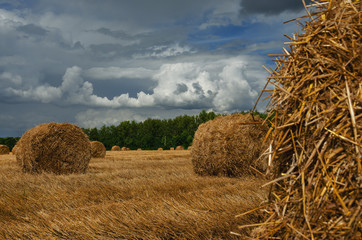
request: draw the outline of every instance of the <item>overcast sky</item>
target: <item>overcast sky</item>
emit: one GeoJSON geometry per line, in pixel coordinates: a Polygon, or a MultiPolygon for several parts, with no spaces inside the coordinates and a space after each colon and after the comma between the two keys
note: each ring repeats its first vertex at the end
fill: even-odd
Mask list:
{"type": "MultiPolygon", "coordinates": [[[[282,24],[287,20],[306,14],[301,0],[109,0],[0,0],[0,137],[21,136],[25,130],[45,122],[70,122],[86,128],[115,124],[127,120],[143,121],[148,118],[172,118],[183,114],[194,115],[204,109],[225,113],[252,109],[257,98],[266,81],[267,73],[261,65],[272,66],[267,53],[280,53],[286,39],[283,34],[291,35],[298,28],[295,23],[282,24]]],[[[258,110],[264,110],[261,103],[258,110]]]]}

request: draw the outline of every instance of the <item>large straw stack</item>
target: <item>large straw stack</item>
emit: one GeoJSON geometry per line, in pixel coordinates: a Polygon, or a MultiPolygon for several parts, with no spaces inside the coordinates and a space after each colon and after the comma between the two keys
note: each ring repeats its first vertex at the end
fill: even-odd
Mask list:
{"type": "Polygon", "coordinates": [[[78,126],[67,123],[46,123],[37,126],[25,132],[17,144],[16,155],[17,162],[21,165],[24,172],[34,173],[47,172],[51,172],[56,174],[85,173],[91,157],[91,148],[88,136],[78,126]]]}
{"type": "Polygon", "coordinates": [[[362,1],[332,0],[318,0],[313,2],[319,11],[312,14],[307,10],[309,20],[305,25],[302,34],[290,39],[290,50],[281,55],[275,55],[277,66],[272,72],[268,82],[275,87],[271,94],[270,113],[273,132],[273,149],[272,158],[274,169],[274,179],[269,184],[271,190],[269,207],[262,209],[268,218],[253,232],[258,239],[361,239],[362,174],[361,159],[362,143],[362,86],[361,57],[362,41],[361,37],[362,1]]]}

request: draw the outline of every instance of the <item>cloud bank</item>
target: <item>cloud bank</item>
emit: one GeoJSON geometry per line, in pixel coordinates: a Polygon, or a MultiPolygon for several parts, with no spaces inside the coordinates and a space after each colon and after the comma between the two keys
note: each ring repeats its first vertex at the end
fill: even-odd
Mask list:
{"type": "MultiPolygon", "coordinates": [[[[86,69],[76,66],[68,68],[63,76],[60,86],[53,86],[45,84],[25,89],[10,87],[6,89],[8,95],[19,98],[24,101],[38,101],[44,103],[60,103],[64,105],[82,105],[92,107],[125,108],[155,107],[189,109],[213,109],[217,111],[232,111],[251,105],[257,96],[263,81],[258,82],[248,78],[253,69],[253,64],[258,63],[258,59],[238,57],[208,62],[184,62],[169,64],[162,64],[160,68],[155,70],[140,68],[101,67],[86,69]],[[101,81],[107,84],[107,80],[123,78],[125,77],[130,79],[149,78],[155,82],[155,86],[151,91],[151,95],[141,91],[137,93],[137,97],[130,97],[128,93],[109,98],[105,96],[98,96],[94,93],[93,84],[89,81],[101,81]],[[253,86],[248,83],[253,81],[253,86]]],[[[11,81],[19,82],[22,80],[7,74],[2,75],[12,79],[11,81]]]]}
{"type": "Polygon", "coordinates": [[[282,22],[293,18],[303,10],[303,4],[298,0],[255,1],[247,0],[140,0],[130,1],[108,0],[62,0],[0,0],[0,107],[2,111],[0,118],[0,136],[18,136],[27,129],[43,122],[55,121],[72,122],[84,126],[112,124],[125,120],[142,120],[148,118],[170,118],[184,114],[197,114],[202,110],[211,110],[221,113],[229,113],[253,108],[256,99],[266,80],[266,74],[261,65],[271,66],[267,53],[279,53],[285,39],[282,34],[291,34],[296,29],[291,25],[283,25],[282,22]]]}

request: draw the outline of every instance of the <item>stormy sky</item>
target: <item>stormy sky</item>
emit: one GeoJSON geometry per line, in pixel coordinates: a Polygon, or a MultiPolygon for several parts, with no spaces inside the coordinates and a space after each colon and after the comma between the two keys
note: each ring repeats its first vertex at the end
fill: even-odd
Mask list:
{"type": "MultiPolygon", "coordinates": [[[[294,23],[283,24],[283,22],[306,14],[301,0],[123,0],[0,0],[0,137],[21,136],[25,130],[45,122],[70,122],[86,128],[115,124],[127,120],[143,121],[148,118],[172,118],[183,114],[194,115],[204,109],[225,113],[252,109],[257,98],[266,81],[267,73],[261,65],[272,66],[268,53],[280,53],[286,39],[283,34],[291,35],[299,27],[294,23]]],[[[265,104],[260,104],[259,110],[263,110],[265,104]]]]}

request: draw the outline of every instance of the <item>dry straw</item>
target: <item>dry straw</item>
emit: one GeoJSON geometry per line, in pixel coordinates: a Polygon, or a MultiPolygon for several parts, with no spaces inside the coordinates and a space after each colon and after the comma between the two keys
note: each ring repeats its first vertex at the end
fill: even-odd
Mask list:
{"type": "Polygon", "coordinates": [[[8,146],[4,145],[0,145],[0,155],[10,154],[9,153],[10,151],[8,146]]]}
{"type": "Polygon", "coordinates": [[[156,150],[160,151],[163,151],[163,148],[159,148],[156,150]]]}
{"type": "Polygon", "coordinates": [[[266,146],[263,141],[268,131],[268,127],[264,125],[262,119],[257,116],[252,116],[249,114],[232,114],[234,115],[221,116],[200,125],[194,136],[191,152],[193,167],[195,172],[200,175],[205,175],[228,176],[233,177],[247,175],[266,170],[266,160],[259,157],[266,146]]]}
{"type": "Polygon", "coordinates": [[[91,144],[91,156],[94,158],[104,158],[106,155],[106,149],[102,142],[96,141],[92,141],[91,144]]]}
{"type": "Polygon", "coordinates": [[[37,126],[25,132],[17,144],[16,155],[17,162],[21,165],[24,172],[39,173],[44,171],[58,174],[81,173],[85,173],[87,169],[91,156],[91,148],[89,139],[80,127],[67,123],[46,123],[37,126]]]}
{"type": "Polygon", "coordinates": [[[290,51],[284,50],[284,54],[274,55],[277,67],[270,71],[269,83],[276,87],[271,92],[269,108],[273,133],[273,147],[272,158],[274,169],[274,179],[268,184],[272,187],[270,194],[270,204],[268,208],[262,208],[267,217],[253,233],[257,239],[361,239],[362,172],[361,159],[362,143],[362,84],[361,57],[362,41],[361,37],[362,1],[332,0],[328,1],[316,0],[314,1],[315,14],[307,11],[309,19],[303,27],[303,33],[289,39],[290,51]]]}

